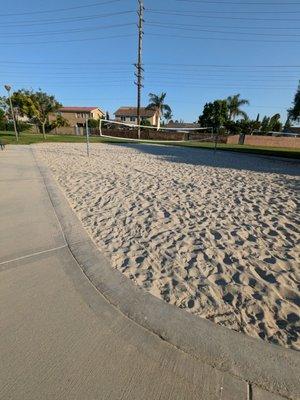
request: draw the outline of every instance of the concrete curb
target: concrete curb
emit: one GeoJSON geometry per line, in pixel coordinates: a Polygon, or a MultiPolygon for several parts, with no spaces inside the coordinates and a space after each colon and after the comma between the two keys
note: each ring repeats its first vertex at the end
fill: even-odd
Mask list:
{"type": "Polygon", "coordinates": [[[269,344],[219,326],[211,322],[192,315],[166,303],[136,286],[128,279],[118,271],[113,269],[108,261],[98,250],[96,246],[85,230],[70,206],[47,166],[36,155],[36,150],[32,147],[36,161],[42,175],[52,203],[62,227],[67,242],[70,250],[85,274],[91,282],[112,305],[116,307],[131,320],[157,335],[175,347],[202,362],[210,365],[221,371],[227,372],[251,385],[257,386],[265,390],[292,400],[300,399],[300,353],[269,344]]]}

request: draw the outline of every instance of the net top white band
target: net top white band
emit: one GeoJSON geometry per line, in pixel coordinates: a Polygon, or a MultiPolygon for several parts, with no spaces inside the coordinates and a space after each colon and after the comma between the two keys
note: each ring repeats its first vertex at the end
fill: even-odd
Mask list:
{"type": "MultiPolygon", "coordinates": [[[[100,126],[101,126],[103,122],[108,123],[125,126],[133,128],[140,128],[153,129],[157,130],[157,127],[153,126],[147,126],[134,124],[130,124],[124,123],[118,121],[114,121],[102,119],[100,121],[100,126]]],[[[207,130],[211,130],[214,128],[210,127],[206,127],[190,128],[183,128],[185,127],[179,128],[170,128],[160,127],[159,130],[172,131],[196,131],[207,130]]]]}

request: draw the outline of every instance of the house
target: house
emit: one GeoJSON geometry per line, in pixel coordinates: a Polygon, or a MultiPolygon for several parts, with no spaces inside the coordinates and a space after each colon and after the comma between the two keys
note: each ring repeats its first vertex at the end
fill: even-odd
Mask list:
{"type": "Polygon", "coordinates": [[[299,137],[300,135],[300,126],[296,126],[294,127],[290,127],[284,130],[283,132],[286,134],[290,134],[290,136],[292,136],[299,137]]]}
{"type": "Polygon", "coordinates": [[[189,123],[179,122],[175,121],[175,122],[171,120],[168,124],[165,125],[165,128],[174,129],[174,130],[183,131],[188,131],[192,129],[196,129],[203,130],[203,129],[200,124],[194,123],[189,123]]]}
{"type": "Polygon", "coordinates": [[[73,128],[80,127],[84,127],[86,123],[86,119],[93,119],[98,120],[105,117],[105,112],[100,109],[101,108],[95,107],[63,107],[58,110],[57,114],[64,118],[68,122],[69,126],[73,128]]]}
{"type": "MultiPolygon", "coordinates": [[[[120,108],[114,113],[116,121],[131,124],[137,124],[137,107],[132,107],[128,106],[126,107],[122,107],[120,108]]],[[[158,119],[158,112],[154,110],[141,107],[140,110],[140,116],[142,121],[148,120],[147,121],[152,125],[157,125],[158,119]]]]}
{"type": "Polygon", "coordinates": [[[166,126],[165,124],[165,128],[171,129],[178,132],[181,132],[189,134],[188,138],[192,139],[196,139],[196,137],[201,138],[201,135],[206,134],[211,134],[212,132],[212,128],[203,127],[202,128],[200,124],[196,123],[187,123],[175,121],[175,122],[171,120],[166,126]]]}

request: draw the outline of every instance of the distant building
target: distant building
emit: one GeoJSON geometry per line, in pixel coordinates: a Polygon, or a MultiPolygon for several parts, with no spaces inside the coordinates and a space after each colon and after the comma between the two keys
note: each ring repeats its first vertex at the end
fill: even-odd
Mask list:
{"type": "Polygon", "coordinates": [[[193,123],[175,122],[171,121],[166,124],[165,126],[166,128],[183,131],[193,129],[199,129],[199,130],[203,129],[200,124],[194,123],[193,123]]]}
{"type": "Polygon", "coordinates": [[[101,108],[95,107],[63,107],[58,110],[57,114],[61,115],[68,123],[70,127],[84,127],[86,122],[86,118],[98,120],[105,117],[105,112],[100,109],[101,108]]]}
{"type": "MultiPolygon", "coordinates": [[[[123,122],[129,124],[137,124],[137,107],[133,107],[127,106],[129,107],[122,107],[117,110],[114,114],[115,116],[115,120],[119,122],[123,122]]],[[[147,120],[152,125],[157,125],[158,119],[158,112],[154,110],[141,107],[140,112],[141,120],[147,120]]]]}
{"type": "Polygon", "coordinates": [[[290,127],[284,130],[284,133],[298,135],[300,135],[300,126],[295,126],[297,127],[290,127]]]}

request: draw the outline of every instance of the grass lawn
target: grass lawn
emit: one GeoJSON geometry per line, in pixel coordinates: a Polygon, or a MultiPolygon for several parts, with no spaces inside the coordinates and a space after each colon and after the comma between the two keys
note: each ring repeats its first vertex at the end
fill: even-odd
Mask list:
{"type": "MultiPolygon", "coordinates": [[[[300,149],[282,148],[260,147],[256,146],[224,144],[218,144],[218,150],[230,151],[265,155],[300,159],[300,149]]],[[[41,134],[36,134],[23,132],[20,136],[18,144],[26,145],[30,144],[48,142],[77,143],[85,143],[85,136],[61,135],[48,135],[45,141],[41,134]]],[[[187,141],[175,143],[175,142],[170,143],[158,141],[151,141],[151,143],[156,144],[180,146],[196,148],[213,149],[214,145],[213,143],[192,141],[187,141]]],[[[115,138],[90,137],[90,143],[132,143],[132,141],[124,139],[115,138]]],[[[7,144],[17,144],[15,137],[13,132],[0,131],[0,140],[4,141],[7,144]]],[[[150,143],[142,140],[139,143],[150,143]]]]}

